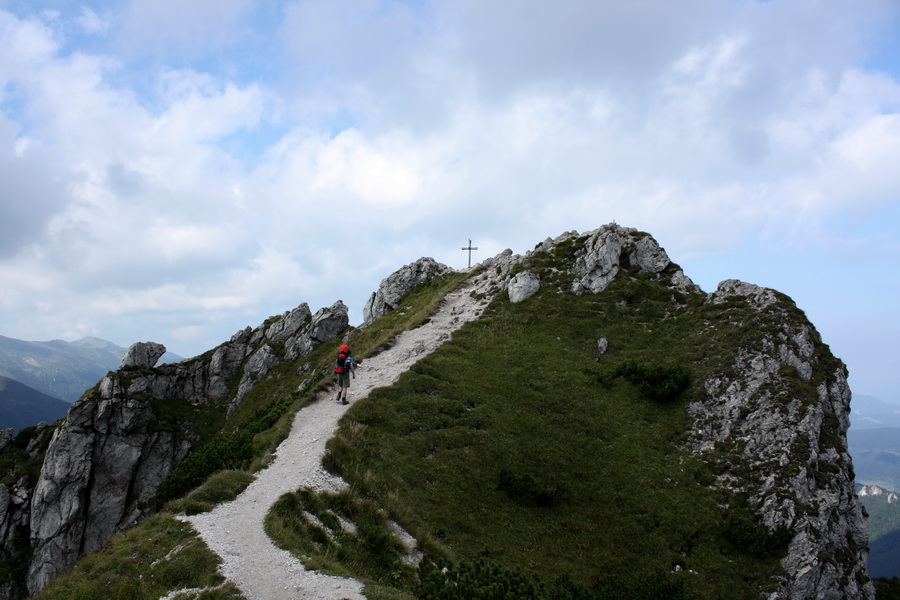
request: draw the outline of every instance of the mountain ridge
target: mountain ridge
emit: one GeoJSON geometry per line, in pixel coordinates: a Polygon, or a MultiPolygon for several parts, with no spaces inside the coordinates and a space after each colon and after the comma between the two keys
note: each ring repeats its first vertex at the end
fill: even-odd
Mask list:
{"type": "Polygon", "coordinates": [[[51,423],[64,416],[70,405],[65,402],[42,393],[28,386],[8,377],[0,375],[0,429],[11,428],[15,431],[44,422],[51,423]]]}
{"type": "MultiPolygon", "coordinates": [[[[30,387],[44,394],[71,404],[108,372],[116,370],[127,349],[106,340],[94,337],[87,337],[71,342],[58,339],[42,342],[25,341],[0,335],[0,374],[30,387]]],[[[168,352],[162,362],[177,362],[184,359],[168,352]]]]}
{"type": "MultiPolygon", "coordinates": [[[[644,413],[637,419],[651,419],[640,434],[663,433],[689,417],[695,424],[688,430],[672,429],[654,442],[665,453],[697,453],[711,468],[696,464],[683,474],[668,473],[683,494],[728,493],[735,512],[739,495],[745,496],[749,512],[740,527],[750,526],[759,540],[778,530],[790,534],[781,578],[761,580],[770,598],[874,597],[865,569],[865,526],[859,501],[852,489],[852,468],[845,448],[849,394],[844,366],[830,354],[813,328],[790,300],[776,292],[729,279],[708,295],[693,284],[648,234],[611,224],[585,234],[569,233],[541,244],[524,257],[506,252],[481,264],[477,272],[488,279],[483,297],[494,297],[489,314],[464,327],[451,349],[425,361],[391,390],[409,387],[417,405],[451,411],[431,418],[439,427],[421,431],[435,445],[422,466],[435,464],[454,454],[441,452],[441,431],[458,417],[472,429],[473,441],[487,439],[478,433],[490,420],[483,411],[501,409],[490,392],[474,402],[464,399],[457,414],[452,394],[472,393],[464,381],[447,388],[433,362],[476,350],[482,335],[501,337],[496,325],[523,332],[558,313],[563,319],[550,322],[567,341],[597,353],[599,385],[579,375],[592,402],[644,413]],[[651,358],[662,341],[692,360],[698,384],[692,387],[690,404],[649,404],[619,380],[622,372],[647,376],[647,365],[633,360],[651,358]],[[514,278],[526,293],[513,297],[510,285],[514,278]]],[[[231,341],[187,363],[107,376],[64,422],[47,449],[41,479],[32,493],[20,485],[15,494],[33,494],[30,537],[37,542],[31,570],[37,590],[61,572],[45,569],[69,567],[83,548],[98,547],[104,536],[132,521],[133,507],[150,498],[152,487],[176,490],[172,475],[194,482],[198,442],[240,438],[240,425],[232,437],[228,424],[283,393],[288,407],[300,394],[329,385],[327,356],[346,327],[346,307],[336,305],[314,315],[304,306],[234,335],[231,341]],[[120,446],[85,424],[97,421],[104,406],[104,430],[135,436],[129,447],[167,448],[164,458],[148,464],[138,455],[127,469],[120,459],[110,462],[120,446]],[[156,472],[132,500],[110,504],[120,493],[109,486],[130,468],[134,474],[156,472]],[[227,436],[185,429],[192,418],[198,425],[214,415],[211,426],[227,436]],[[79,521],[43,525],[47,513],[75,516],[79,521]],[[177,420],[161,421],[151,407],[169,406],[177,420]],[[76,473],[61,466],[74,456],[84,456],[76,473]],[[83,530],[88,537],[65,540],[57,532],[83,530]],[[89,458],[101,445],[111,456],[89,458]],[[92,531],[100,523],[115,525],[112,529],[92,531]],[[225,422],[214,407],[227,407],[225,422]]],[[[536,411],[555,395],[534,376],[562,349],[550,336],[518,371],[518,378],[534,387],[521,392],[537,401],[536,411]]],[[[390,346],[392,322],[409,329],[402,312],[395,307],[380,319],[350,333],[355,348],[390,346]]],[[[704,552],[725,541],[701,534],[699,543],[690,533],[673,557],[680,582],[705,564],[704,552]]],[[[357,419],[362,428],[345,421],[337,440],[353,440],[377,423],[357,419]]],[[[601,422],[591,444],[628,443],[601,422]]],[[[364,412],[377,406],[369,399],[352,408],[364,412]]],[[[386,411],[389,397],[379,393],[377,405],[386,411]]],[[[352,475],[353,469],[336,461],[331,466],[352,475]]]]}

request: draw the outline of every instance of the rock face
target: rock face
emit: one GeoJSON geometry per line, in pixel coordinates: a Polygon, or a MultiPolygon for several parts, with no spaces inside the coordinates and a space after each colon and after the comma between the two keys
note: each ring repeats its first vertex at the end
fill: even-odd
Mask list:
{"type": "Polygon", "coordinates": [[[408,294],[422,283],[438,275],[451,271],[451,268],[428,257],[423,257],[413,263],[405,266],[383,280],[377,291],[373,293],[365,305],[363,311],[364,324],[368,325],[397,307],[398,303],[408,294]]]}
{"type": "Polygon", "coordinates": [[[509,282],[508,286],[508,290],[510,302],[515,303],[521,302],[529,298],[539,291],[540,287],[540,280],[537,275],[529,271],[523,271],[514,276],[509,282]]]}
{"type": "Polygon", "coordinates": [[[165,346],[161,344],[153,342],[138,342],[130,346],[123,357],[119,368],[122,370],[153,368],[161,357],[165,354],[166,350],[165,346]]]}
{"type": "MultiPolygon", "coordinates": [[[[579,253],[573,267],[574,279],[570,290],[577,295],[600,292],[611,282],[620,271],[623,259],[627,260],[628,264],[639,267],[641,272],[660,276],[671,263],[667,254],[653,238],[634,229],[611,224],[607,225],[587,234],[583,249],[579,253]]],[[[670,276],[667,283],[678,291],[700,291],[699,287],[693,284],[679,268],[670,276]]]]}
{"type": "Polygon", "coordinates": [[[28,569],[27,590],[33,594],[71,567],[81,555],[97,550],[107,539],[139,518],[167,475],[191,450],[197,435],[191,431],[162,427],[155,409],[158,402],[182,402],[190,406],[213,405],[229,411],[235,409],[250,390],[279,362],[297,360],[321,343],[335,338],[348,324],[348,309],[341,301],[313,315],[305,304],[255,329],[245,328],[204,358],[149,369],[165,350],[160,344],[135,344],[129,351],[131,358],[123,363],[123,369],[102,379],[98,386],[75,403],[51,439],[32,497],[29,527],[33,558],[28,569]]]}
{"type": "Polygon", "coordinates": [[[753,312],[741,314],[752,343],[744,344],[735,363],[704,381],[705,397],[689,406],[694,419],[693,452],[721,464],[717,485],[744,494],[770,531],[784,525],[793,533],[787,554],[781,561],[787,576],[779,589],[768,596],[768,600],[874,598],[874,589],[867,574],[867,526],[862,506],[854,490],[852,463],[847,451],[846,432],[849,425],[850,392],[845,365],[828,353],[815,331],[789,299],[768,289],[729,279],[707,298],[710,303],[732,302],[736,307],[749,307],[753,312]]]}

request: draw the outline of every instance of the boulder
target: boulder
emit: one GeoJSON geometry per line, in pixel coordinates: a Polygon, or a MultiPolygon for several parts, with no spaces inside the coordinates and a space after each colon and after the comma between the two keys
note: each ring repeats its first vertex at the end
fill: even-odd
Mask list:
{"type": "Polygon", "coordinates": [[[119,368],[123,370],[146,369],[154,367],[158,361],[166,351],[166,346],[155,342],[137,342],[130,346],[123,357],[119,368]]]}
{"type": "Polygon", "coordinates": [[[540,287],[540,280],[537,275],[529,271],[522,271],[516,275],[509,281],[508,288],[509,298],[512,303],[519,303],[529,298],[539,291],[540,287]]]}
{"type": "Polygon", "coordinates": [[[424,257],[401,268],[382,281],[377,291],[373,292],[363,309],[363,316],[364,324],[368,325],[396,308],[402,299],[420,285],[436,276],[452,271],[450,267],[440,263],[429,257],[424,257]]]}

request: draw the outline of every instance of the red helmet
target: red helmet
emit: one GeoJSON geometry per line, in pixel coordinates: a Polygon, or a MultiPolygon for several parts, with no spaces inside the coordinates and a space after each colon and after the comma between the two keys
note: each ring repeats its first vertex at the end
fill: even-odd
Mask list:
{"type": "Polygon", "coordinates": [[[350,349],[349,345],[345,344],[344,344],[340,346],[339,350],[342,351],[346,351],[350,350],[350,349]]]}

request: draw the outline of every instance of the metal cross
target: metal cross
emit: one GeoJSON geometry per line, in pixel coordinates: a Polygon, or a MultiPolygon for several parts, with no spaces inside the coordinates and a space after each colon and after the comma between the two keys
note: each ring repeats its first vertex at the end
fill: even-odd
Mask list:
{"type": "Polygon", "coordinates": [[[473,240],[469,239],[468,247],[464,247],[460,249],[464,250],[468,250],[468,266],[470,269],[471,265],[471,260],[472,250],[477,250],[478,248],[472,246],[472,241],[473,240]]]}

